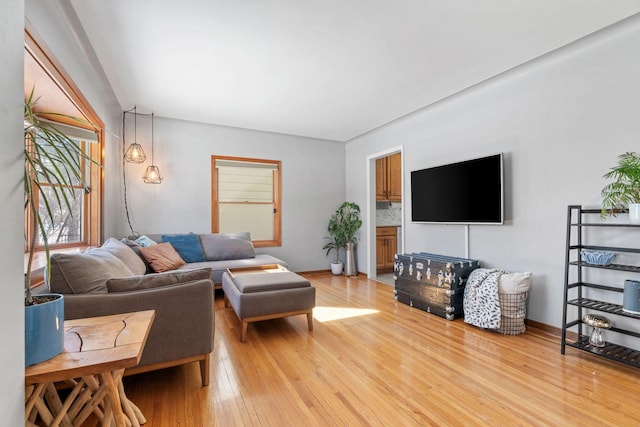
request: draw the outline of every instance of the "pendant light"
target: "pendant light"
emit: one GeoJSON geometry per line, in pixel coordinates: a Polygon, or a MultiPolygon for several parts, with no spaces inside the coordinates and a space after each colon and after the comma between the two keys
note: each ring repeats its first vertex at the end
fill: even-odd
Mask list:
{"type": "Polygon", "coordinates": [[[137,143],[137,107],[134,106],[133,112],[134,116],[134,141],[128,148],[125,153],[124,158],[126,162],[133,163],[142,163],[146,160],[146,156],[143,149],[141,145],[137,143]]]}
{"type": "Polygon", "coordinates": [[[154,165],[154,113],[151,114],[152,118],[151,135],[152,152],[151,165],[147,167],[143,176],[143,182],[151,184],[160,184],[163,179],[157,166],[154,165]]]}

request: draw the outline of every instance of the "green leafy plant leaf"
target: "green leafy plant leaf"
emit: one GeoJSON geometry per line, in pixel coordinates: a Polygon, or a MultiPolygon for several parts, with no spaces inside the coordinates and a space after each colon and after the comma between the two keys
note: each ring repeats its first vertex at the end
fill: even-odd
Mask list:
{"type": "Polygon", "coordinates": [[[25,279],[25,304],[32,304],[31,288],[31,271],[38,231],[41,230],[48,268],[49,258],[49,241],[44,225],[43,214],[52,222],[54,222],[53,204],[67,207],[72,212],[71,202],[76,196],[72,186],[81,186],[86,188],[84,175],[83,164],[102,166],[90,158],[81,148],[77,142],[70,138],[49,122],[40,118],[44,116],[56,116],[76,122],[80,125],[86,125],[88,122],[78,118],[57,113],[36,113],[34,109],[37,103],[33,88],[24,103],[24,206],[29,215],[33,232],[28,246],[29,250],[28,264],[25,279]],[[39,208],[39,202],[44,206],[44,213],[39,208]],[[49,191],[45,192],[43,182],[47,182],[46,187],[49,191]]]}
{"type": "Polygon", "coordinates": [[[616,210],[627,209],[630,203],[640,203],[640,155],[634,152],[627,152],[618,156],[618,164],[603,176],[614,181],[604,187],[601,192],[602,198],[602,208],[601,215],[604,217],[608,215],[615,215],[616,210]]]}
{"type": "Polygon", "coordinates": [[[338,262],[340,249],[346,247],[346,243],[357,243],[358,238],[357,233],[362,224],[360,217],[360,207],[355,203],[345,201],[330,218],[327,228],[331,237],[325,237],[326,242],[322,249],[327,250],[327,257],[332,250],[336,250],[336,262],[338,262]]]}

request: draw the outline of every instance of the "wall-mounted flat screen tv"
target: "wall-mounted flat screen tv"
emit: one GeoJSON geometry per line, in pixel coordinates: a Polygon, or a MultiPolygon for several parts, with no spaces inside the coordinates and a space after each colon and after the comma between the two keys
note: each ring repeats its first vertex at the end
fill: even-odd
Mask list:
{"type": "Polygon", "coordinates": [[[496,155],[414,171],[411,172],[411,196],[412,222],[454,223],[467,224],[502,224],[504,207],[503,162],[503,154],[496,155]]]}

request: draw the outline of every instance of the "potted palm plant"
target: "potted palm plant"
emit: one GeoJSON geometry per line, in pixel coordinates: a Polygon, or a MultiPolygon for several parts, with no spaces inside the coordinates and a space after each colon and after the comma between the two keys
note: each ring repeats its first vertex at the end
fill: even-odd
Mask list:
{"type": "Polygon", "coordinates": [[[332,250],[335,250],[336,254],[334,259],[331,264],[331,270],[332,274],[337,275],[341,275],[343,271],[343,264],[339,258],[339,252],[341,248],[345,247],[346,243],[340,239],[340,237],[331,235],[330,237],[325,237],[326,242],[323,248],[327,251],[326,254],[328,256],[332,250]]]}
{"type": "Polygon", "coordinates": [[[640,224],[640,155],[634,152],[627,152],[619,156],[617,165],[603,176],[607,179],[612,179],[614,180],[602,189],[602,216],[611,215],[615,215],[616,211],[628,208],[630,224],[640,224]]]}
{"type": "Polygon", "coordinates": [[[44,361],[60,353],[64,346],[64,300],[61,294],[46,294],[32,295],[31,288],[33,259],[39,235],[44,248],[48,266],[49,258],[49,248],[47,230],[45,223],[55,223],[54,213],[57,207],[65,207],[71,212],[71,204],[75,196],[73,185],[85,186],[85,179],[82,165],[87,162],[96,163],[82,151],[78,143],[67,136],[49,122],[42,119],[42,115],[63,117],[84,123],[82,120],[55,113],[37,113],[34,109],[37,102],[33,89],[24,104],[24,200],[25,212],[32,230],[28,249],[28,258],[24,284],[25,294],[25,365],[27,366],[44,361]],[[46,187],[41,182],[50,183],[46,187]]]}
{"type": "Polygon", "coordinates": [[[337,274],[342,274],[342,264],[339,259],[339,249],[345,248],[346,265],[345,272],[346,275],[353,275],[357,273],[354,255],[354,246],[357,241],[357,232],[362,223],[360,216],[360,208],[356,203],[350,202],[344,202],[331,217],[328,226],[330,237],[326,237],[326,242],[322,249],[327,249],[327,256],[331,250],[336,250],[336,259],[332,264],[332,273],[337,274]],[[334,263],[341,266],[336,268],[334,272],[334,263]]]}

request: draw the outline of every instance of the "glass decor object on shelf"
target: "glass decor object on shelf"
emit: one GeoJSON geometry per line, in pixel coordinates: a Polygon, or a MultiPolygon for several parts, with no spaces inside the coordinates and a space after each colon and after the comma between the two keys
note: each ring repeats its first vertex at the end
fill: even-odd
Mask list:
{"type": "Polygon", "coordinates": [[[625,280],[623,294],[623,304],[622,309],[624,312],[633,314],[640,315],[640,281],[634,280],[625,280]]]}
{"type": "Polygon", "coordinates": [[[612,263],[616,256],[615,252],[608,251],[586,250],[581,250],[580,254],[583,261],[589,264],[596,265],[608,265],[612,263]]]}
{"type": "Polygon", "coordinates": [[[602,333],[601,329],[608,329],[612,326],[610,321],[607,317],[599,315],[593,314],[586,314],[583,318],[583,322],[587,325],[592,327],[593,329],[592,333],[589,339],[589,343],[593,346],[601,348],[605,346],[605,342],[602,333]]]}

